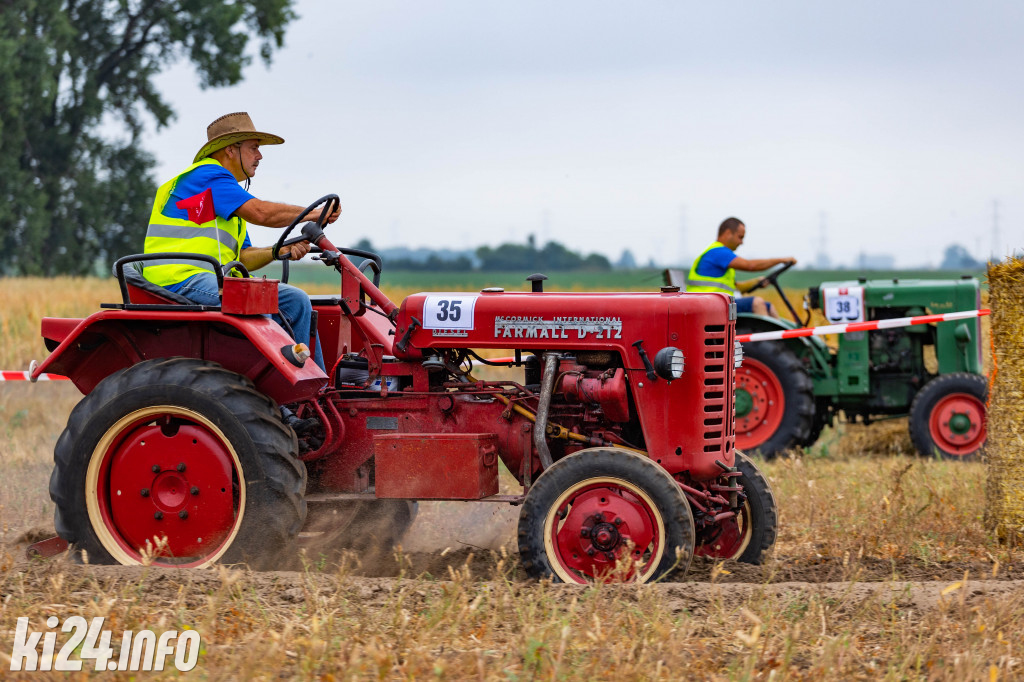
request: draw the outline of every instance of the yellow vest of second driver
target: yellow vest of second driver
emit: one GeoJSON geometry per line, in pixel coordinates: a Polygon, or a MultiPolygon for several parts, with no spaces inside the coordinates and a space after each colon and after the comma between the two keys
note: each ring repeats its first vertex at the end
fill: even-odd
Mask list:
{"type": "MultiPolygon", "coordinates": [[[[191,220],[167,217],[163,212],[178,181],[185,175],[201,165],[219,164],[215,159],[205,158],[189,167],[158,188],[152,210],[144,247],[144,253],[159,253],[180,252],[201,254],[213,257],[222,265],[238,259],[240,249],[246,238],[246,222],[241,218],[224,219],[219,216],[199,226],[191,220]]],[[[144,277],[155,284],[165,286],[176,284],[203,272],[213,272],[211,264],[203,261],[190,259],[146,261],[143,272],[144,277]]]]}
{"type": "Polygon", "coordinates": [[[716,292],[734,295],[736,291],[736,274],[734,268],[728,268],[722,276],[716,277],[697,274],[697,268],[704,255],[713,249],[726,246],[719,241],[715,241],[700,254],[691,267],[687,276],[686,287],[686,292],[716,292]]]}

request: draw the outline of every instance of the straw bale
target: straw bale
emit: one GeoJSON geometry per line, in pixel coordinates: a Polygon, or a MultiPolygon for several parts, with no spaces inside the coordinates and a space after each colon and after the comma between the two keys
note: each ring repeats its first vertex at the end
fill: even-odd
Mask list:
{"type": "Polygon", "coordinates": [[[846,426],[843,433],[840,452],[856,455],[871,454],[894,455],[907,455],[915,453],[909,434],[907,419],[886,420],[873,423],[869,426],[857,425],[846,426]]]}
{"type": "Polygon", "coordinates": [[[1020,545],[1024,539],[1024,260],[1012,258],[988,267],[989,301],[992,310],[991,333],[993,355],[987,421],[988,438],[986,446],[988,469],[986,524],[1001,540],[1020,545]]]}

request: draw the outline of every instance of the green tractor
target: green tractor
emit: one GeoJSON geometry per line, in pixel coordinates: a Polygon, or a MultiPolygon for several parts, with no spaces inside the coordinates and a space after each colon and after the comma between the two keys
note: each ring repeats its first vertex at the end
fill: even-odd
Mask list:
{"type": "MultiPolygon", "coordinates": [[[[920,454],[958,460],[971,459],[980,453],[986,441],[985,419],[988,384],[983,372],[980,318],[840,334],[834,350],[819,336],[743,343],[744,361],[736,376],[735,404],[737,448],[770,458],[787,449],[812,445],[842,411],[847,423],[865,423],[908,415],[911,440],[920,454]]],[[[826,282],[810,289],[804,300],[805,318],[800,317],[777,282],[790,265],[783,265],[767,274],[757,287],[774,286],[794,321],[749,314],[738,314],[737,335],[810,326],[811,309],[820,309],[830,324],[880,320],[973,310],[980,307],[979,281],[971,276],[950,280],[888,279],[826,282]]],[[[674,271],[667,276],[678,285],[674,271]]]]}

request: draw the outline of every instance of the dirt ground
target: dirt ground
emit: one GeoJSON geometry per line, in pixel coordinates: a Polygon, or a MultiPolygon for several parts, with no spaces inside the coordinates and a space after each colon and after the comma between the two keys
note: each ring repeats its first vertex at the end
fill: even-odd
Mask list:
{"type": "MultiPolygon", "coordinates": [[[[674,610],[699,609],[712,598],[739,606],[758,592],[778,596],[797,593],[899,601],[900,606],[926,610],[937,605],[944,589],[957,582],[973,598],[997,598],[1005,594],[1024,595],[1024,562],[998,565],[988,561],[927,561],[909,558],[887,560],[865,557],[790,557],[776,553],[763,566],[694,558],[686,575],[653,587],[674,610]]],[[[374,609],[377,595],[392,594],[401,582],[419,578],[420,585],[443,582],[455,571],[468,571],[474,580],[486,583],[500,572],[503,579],[528,580],[520,568],[513,542],[519,508],[495,503],[423,503],[399,553],[369,557],[351,556],[343,571],[349,588],[354,587],[367,609],[374,609]]],[[[222,581],[215,570],[184,571],[149,567],[89,566],[74,564],[66,554],[43,560],[26,558],[25,549],[29,543],[53,535],[50,527],[40,525],[7,542],[9,562],[4,569],[22,574],[24,584],[42,583],[56,570],[111,586],[147,577],[145,585],[155,598],[167,591],[178,592],[183,584],[204,590],[222,581]]],[[[307,546],[305,570],[246,572],[246,584],[263,599],[289,601],[312,581],[325,591],[335,590],[339,565],[313,559],[316,548],[307,546]]]]}
{"type": "MultiPolygon", "coordinates": [[[[812,595],[854,601],[878,600],[922,613],[938,607],[952,585],[959,584],[956,591],[965,590],[967,607],[977,600],[990,599],[998,600],[1024,594],[1024,565],[1002,566],[993,578],[992,565],[963,563],[931,564],[909,561],[888,563],[866,562],[844,567],[831,562],[804,566],[779,556],[763,566],[696,560],[682,581],[652,585],[669,612],[700,611],[712,602],[735,609],[757,595],[780,598],[812,595]],[[843,575],[851,575],[852,580],[843,580],[843,575]]],[[[143,593],[139,598],[157,601],[174,599],[183,590],[202,596],[220,587],[223,578],[216,570],[181,570],[150,567],[96,566],[74,564],[65,556],[44,560],[28,560],[21,551],[5,569],[20,574],[22,590],[42,592],[56,571],[99,587],[102,592],[112,593],[127,583],[136,584],[143,593]]],[[[449,552],[418,552],[405,555],[405,571],[402,578],[398,562],[355,571],[345,576],[345,588],[360,597],[360,606],[368,611],[391,608],[388,598],[401,584],[414,582],[428,600],[432,589],[441,591],[449,570],[469,569],[482,585],[492,579],[500,557],[499,553],[462,549],[449,552]],[[441,580],[425,581],[411,576],[435,575],[441,580]]],[[[245,572],[246,589],[264,603],[282,605],[304,601],[313,585],[323,596],[337,592],[339,576],[331,570],[245,572]]],[[[573,594],[583,586],[565,585],[555,587],[573,594]]],[[[84,600],[95,596],[84,592],[80,595],[84,600]]]]}

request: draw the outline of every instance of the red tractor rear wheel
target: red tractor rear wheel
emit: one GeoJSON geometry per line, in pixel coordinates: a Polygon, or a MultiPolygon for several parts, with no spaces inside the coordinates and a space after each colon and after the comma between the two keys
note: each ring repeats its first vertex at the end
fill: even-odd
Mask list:
{"type": "Polygon", "coordinates": [[[910,422],[910,433],[912,442],[920,454],[926,456],[939,456],[946,459],[965,460],[975,457],[983,448],[987,438],[986,420],[987,382],[983,376],[969,373],[952,373],[938,376],[927,383],[915,397],[911,405],[910,422]]]}
{"type": "Polygon", "coordinates": [[[610,448],[595,448],[578,452],[561,459],[544,472],[530,489],[521,511],[518,531],[520,557],[526,572],[536,578],[552,578],[559,582],[578,583],[619,578],[630,581],[647,582],[675,573],[684,574],[693,555],[694,529],[690,507],[677,482],[661,467],[646,457],[625,450],[610,448]]]}
{"type": "Polygon", "coordinates": [[[208,362],[191,359],[148,360],[107,378],[76,406],[55,448],[55,464],[50,483],[57,532],[93,563],[139,564],[152,560],[157,566],[202,567],[215,562],[246,562],[258,567],[273,566],[280,555],[287,554],[305,518],[305,467],[296,457],[296,436],[281,421],[276,404],[256,390],[247,379],[208,362]]]}

